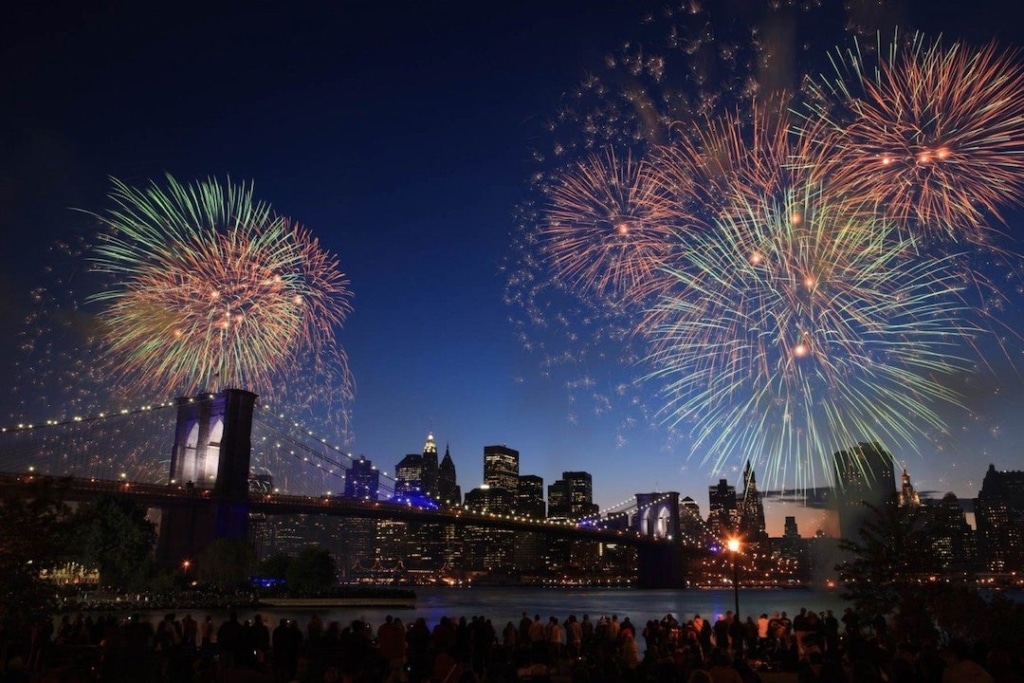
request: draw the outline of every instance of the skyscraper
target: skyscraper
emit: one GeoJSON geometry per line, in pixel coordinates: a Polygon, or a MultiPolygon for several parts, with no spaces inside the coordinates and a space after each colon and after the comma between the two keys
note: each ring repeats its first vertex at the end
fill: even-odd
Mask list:
{"type": "MultiPolygon", "coordinates": [[[[546,565],[546,552],[548,545],[546,535],[541,532],[528,531],[515,533],[514,556],[515,565],[523,571],[542,571],[546,565]]],[[[546,514],[543,479],[536,475],[520,475],[515,504],[515,513],[540,520],[545,518],[546,514]]]]}
{"type": "Polygon", "coordinates": [[[423,478],[423,456],[417,452],[405,455],[395,468],[395,498],[399,500],[415,500],[424,493],[423,478]]]}
{"type": "Polygon", "coordinates": [[[460,506],[462,501],[461,489],[457,482],[456,469],[450,454],[447,444],[445,454],[439,466],[438,475],[438,488],[439,502],[443,505],[447,505],[460,506]]]}
{"type": "MultiPolygon", "coordinates": [[[[472,525],[466,525],[463,530],[463,538],[464,560],[466,569],[474,571],[506,571],[514,567],[514,556],[515,532],[510,530],[472,525]]],[[[495,488],[485,484],[468,492],[465,497],[465,505],[474,512],[502,514],[512,514],[516,494],[514,490],[495,488]]]]}
{"type": "Polygon", "coordinates": [[[712,533],[719,541],[734,533],[737,527],[737,519],[738,515],[736,491],[734,486],[728,484],[727,479],[720,479],[717,485],[709,487],[709,511],[708,524],[712,533]]]}
{"type": "Polygon", "coordinates": [[[901,488],[898,501],[899,505],[903,507],[918,507],[921,503],[919,495],[914,488],[907,469],[903,468],[901,479],[901,488]]]}
{"type": "Polygon", "coordinates": [[[743,476],[744,490],[738,502],[739,524],[739,532],[746,543],[760,543],[768,541],[763,501],[756,484],[756,477],[749,461],[747,461],[743,476]]]}
{"type": "Polygon", "coordinates": [[[515,513],[538,519],[544,519],[546,515],[546,508],[544,496],[543,478],[536,475],[520,475],[517,490],[515,509],[515,513]]]}
{"type": "Polygon", "coordinates": [[[701,515],[699,504],[693,498],[686,496],[680,500],[679,511],[680,539],[683,545],[694,547],[708,547],[710,541],[707,524],[701,515]]]}
{"type": "MultiPolygon", "coordinates": [[[[379,547],[394,555],[394,561],[400,560],[409,571],[436,571],[454,558],[461,558],[461,540],[454,525],[435,522],[396,522],[380,523],[378,530],[379,547]]],[[[415,505],[430,507],[461,504],[461,493],[456,482],[455,466],[447,449],[443,461],[438,465],[436,443],[432,433],[428,433],[423,452],[406,455],[396,468],[395,490],[397,499],[407,501],[415,505]]]]}
{"type": "Polygon", "coordinates": [[[366,498],[372,500],[378,500],[380,472],[372,464],[372,462],[361,455],[358,460],[354,460],[345,477],[344,496],[348,498],[366,498]]]}
{"type": "Polygon", "coordinates": [[[493,489],[500,489],[514,495],[518,489],[519,475],[519,452],[503,445],[484,446],[483,483],[493,489]]]}
{"type": "Polygon", "coordinates": [[[562,473],[562,478],[548,487],[548,516],[552,518],[576,520],[594,515],[598,512],[598,508],[592,501],[593,494],[592,477],[591,473],[580,471],[567,471],[562,473]]]}
{"type": "Polygon", "coordinates": [[[422,456],[422,476],[423,490],[425,494],[435,501],[439,500],[439,469],[438,456],[436,444],[432,433],[428,433],[426,441],[424,445],[422,456]]]}
{"type": "Polygon", "coordinates": [[[979,552],[987,570],[1000,572],[1021,570],[1024,566],[1024,471],[997,471],[991,463],[983,480],[982,488],[974,502],[978,537],[979,552]]]}
{"type": "Polygon", "coordinates": [[[973,569],[976,558],[976,546],[974,533],[967,522],[964,512],[956,495],[950,491],[940,501],[929,501],[927,533],[929,537],[933,556],[938,559],[945,570],[966,571],[973,569]]]}
{"type": "Polygon", "coordinates": [[[855,541],[860,538],[860,529],[864,522],[885,506],[896,504],[895,478],[893,457],[878,444],[862,442],[853,448],[835,453],[833,459],[840,532],[842,538],[855,541]]]}
{"type": "Polygon", "coordinates": [[[784,523],[784,531],[783,538],[790,539],[799,539],[800,536],[795,516],[785,516],[784,523]]]}

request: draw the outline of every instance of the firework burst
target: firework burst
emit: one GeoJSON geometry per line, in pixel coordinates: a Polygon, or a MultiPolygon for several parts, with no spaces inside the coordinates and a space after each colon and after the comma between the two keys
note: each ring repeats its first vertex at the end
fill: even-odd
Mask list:
{"type": "Polygon", "coordinates": [[[721,217],[736,214],[743,215],[747,204],[764,196],[782,197],[789,187],[820,180],[824,167],[818,156],[824,148],[819,144],[809,142],[815,138],[792,126],[788,98],[782,95],[764,100],[752,99],[746,107],[719,116],[698,118],[677,124],[681,132],[676,143],[653,148],[649,161],[650,173],[663,188],[661,196],[669,198],[672,204],[660,212],[678,226],[710,230],[721,217]]]}
{"type": "Polygon", "coordinates": [[[562,137],[535,159],[545,165],[531,177],[541,199],[524,203],[524,226],[513,243],[508,299],[526,312],[518,330],[525,347],[542,355],[545,374],[561,366],[594,385],[593,361],[664,390],[657,408],[643,391],[637,403],[645,416],[689,440],[686,448],[716,471],[748,457],[766,467],[769,481],[801,487],[832,475],[831,455],[861,442],[878,442],[890,451],[913,450],[947,436],[943,411],[960,407],[954,373],[971,374],[994,347],[1007,355],[1018,333],[1000,319],[1020,289],[1020,260],[986,223],[1017,202],[1024,185],[1024,78],[1019,51],[914,38],[887,49],[859,51],[865,35],[879,34],[867,14],[840,18],[821,3],[784,2],[744,6],[722,26],[700,3],[685,3],[661,16],[671,25],[664,56],[633,41],[605,62],[611,73],[590,77],[563,102],[550,132],[562,137]],[[812,77],[836,43],[822,25],[856,35],[857,49],[832,58],[837,78],[812,77]]]}
{"type": "Polygon", "coordinates": [[[110,196],[114,208],[98,216],[106,228],[93,252],[94,269],[110,278],[111,285],[90,298],[103,307],[99,314],[101,347],[106,364],[120,382],[152,395],[183,395],[227,386],[244,388],[271,397],[279,395],[283,376],[297,369],[302,360],[313,359],[317,373],[332,381],[339,398],[350,398],[352,386],[344,353],[335,343],[334,332],[350,310],[348,284],[334,257],[324,251],[307,230],[272,212],[269,205],[254,200],[251,186],[203,182],[185,186],[169,177],[164,187],[153,184],[139,190],[116,180],[110,196]]]}
{"type": "Polygon", "coordinates": [[[746,215],[722,218],[715,231],[694,233],[685,266],[672,270],[682,294],[666,298],[653,309],[645,329],[652,343],[650,378],[665,382],[667,399],[663,413],[672,425],[691,425],[697,449],[717,468],[738,453],[755,461],[762,458],[770,481],[796,481],[805,486],[827,469],[831,454],[861,440],[907,445],[928,430],[942,428],[932,405],[957,400],[940,380],[965,364],[954,351],[975,330],[964,328],[960,281],[947,260],[910,259],[908,246],[893,227],[865,211],[852,211],[815,188],[747,204],[746,215]],[[820,469],[799,455],[820,458],[820,469]]]}
{"type": "Polygon", "coordinates": [[[859,47],[839,55],[836,64],[839,80],[816,86],[819,94],[840,100],[839,115],[818,108],[810,118],[823,117],[833,123],[830,143],[839,155],[831,168],[836,191],[876,203],[882,212],[910,229],[953,238],[984,239],[988,218],[1001,219],[1001,207],[1020,203],[1018,198],[1024,185],[1024,76],[1020,51],[991,44],[975,50],[962,43],[945,44],[916,34],[907,44],[894,43],[872,73],[859,47]]]}
{"type": "Polygon", "coordinates": [[[668,228],[667,202],[660,195],[661,184],[650,168],[633,160],[630,154],[621,159],[610,148],[603,153],[591,155],[571,168],[548,191],[548,201],[537,236],[540,247],[553,272],[579,295],[633,302],[643,299],[659,271],[670,258],[676,242],[668,228]]]}

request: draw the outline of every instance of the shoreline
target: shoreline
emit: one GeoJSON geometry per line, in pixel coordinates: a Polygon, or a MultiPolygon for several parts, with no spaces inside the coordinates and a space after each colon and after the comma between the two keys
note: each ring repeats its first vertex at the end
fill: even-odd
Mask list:
{"type": "Polygon", "coordinates": [[[415,597],[404,598],[369,598],[349,597],[347,598],[278,598],[262,599],[257,602],[257,607],[288,608],[325,608],[348,607],[364,607],[406,609],[416,609],[415,597]]]}
{"type": "Polygon", "coordinates": [[[143,612],[147,613],[189,610],[221,611],[228,610],[281,609],[335,609],[352,608],[375,609],[415,609],[417,605],[417,594],[409,590],[381,589],[348,589],[340,588],[321,595],[294,597],[283,595],[261,595],[257,593],[226,595],[199,592],[141,593],[120,596],[106,595],[84,595],[78,600],[69,600],[58,606],[58,613],[78,612],[143,612]]]}

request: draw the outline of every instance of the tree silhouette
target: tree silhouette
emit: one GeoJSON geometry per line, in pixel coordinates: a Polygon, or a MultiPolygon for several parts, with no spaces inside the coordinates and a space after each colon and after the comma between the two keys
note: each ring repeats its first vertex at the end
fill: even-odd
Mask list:
{"type": "Polygon", "coordinates": [[[55,605],[56,589],[42,578],[42,573],[53,569],[68,560],[67,545],[70,511],[60,500],[59,492],[52,482],[44,480],[28,486],[31,490],[18,492],[4,491],[0,497],[0,605],[0,624],[16,637],[27,632],[27,625],[38,616],[51,614],[55,605]]]}
{"type": "Polygon", "coordinates": [[[98,568],[102,585],[132,588],[141,587],[145,582],[150,565],[149,561],[156,541],[156,526],[146,518],[146,510],[124,496],[110,494],[102,496],[95,501],[80,506],[74,518],[76,556],[83,565],[98,568]]]}

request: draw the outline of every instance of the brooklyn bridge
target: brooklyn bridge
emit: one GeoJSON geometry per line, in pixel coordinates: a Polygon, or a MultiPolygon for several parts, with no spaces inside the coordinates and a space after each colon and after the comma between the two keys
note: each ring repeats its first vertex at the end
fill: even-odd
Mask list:
{"type": "Polygon", "coordinates": [[[81,502],[116,493],[160,512],[160,530],[156,556],[162,564],[178,566],[217,538],[251,539],[254,523],[288,515],[408,523],[438,529],[462,527],[518,534],[534,534],[546,544],[581,540],[601,549],[630,549],[635,557],[637,585],[648,588],[683,587],[690,560],[710,553],[705,542],[681,532],[678,492],[637,493],[634,501],[603,514],[576,520],[552,520],[471,508],[460,504],[417,504],[394,494],[394,479],[383,475],[377,496],[347,497],[335,492],[355,462],[339,448],[295,424],[258,408],[254,393],[229,388],[216,394],[180,398],[173,402],[128,411],[4,428],[0,436],[0,489],[29,495],[44,480],[67,502],[81,502]]]}

